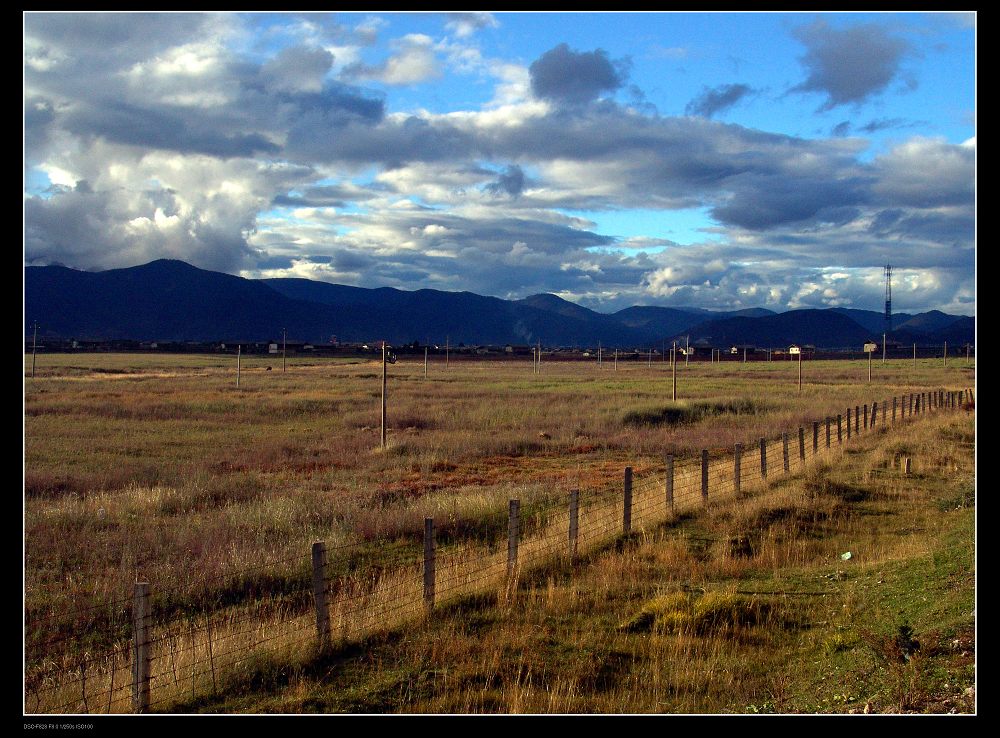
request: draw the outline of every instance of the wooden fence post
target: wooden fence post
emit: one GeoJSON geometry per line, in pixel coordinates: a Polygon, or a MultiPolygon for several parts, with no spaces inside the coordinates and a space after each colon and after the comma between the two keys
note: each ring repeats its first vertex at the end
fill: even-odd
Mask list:
{"type": "Polygon", "coordinates": [[[825,442],[826,448],[830,448],[831,444],[831,419],[828,415],[825,419],[825,442]]]}
{"type": "Polygon", "coordinates": [[[905,475],[909,476],[911,472],[911,461],[910,457],[906,457],[903,461],[903,470],[905,475]]]}
{"type": "Polygon", "coordinates": [[[734,460],[734,492],[738,495],[741,491],[741,460],[743,451],[743,447],[741,443],[735,443],[734,460]]]}
{"type": "Polygon", "coordinates": [[[425,518],[424,539],[424,575],[423,579],[424,589],[424,602],[425,610],[429,615],[434,608],[435,594],[435,550],[433,518],[425,518]]]}
{"type": "Polygon", "coordinates": [[[812,428],[813,432],[812,436],[813,440],[813,450],[814,454],[818,452],[819,425],[818,421],[813,421],[812,428]]]}
{"type": "Polygon", "coordinates": [[[328,588],[326,575],[327,561],[325,542],[313,542],[312,547],[312,581],[315,606],[315,615],[318,641],[320,650],[324,650],[330,646],[330,627],[329,612],[327,600],[327,592],[328,588]]]}
{"type": "Polygon", "coordinates": [[[629,535],[631,528],[632,500],[632,466],[627,466],[624,471],[623,520],[623,535],[629,535]]]}
{"type": "Polygon", "coordinates": [[[508,537],[508,549],[507,572],[508,578],[512,577],[516,571],[518,556],[518,552],[520,532],[520,515],[519,513],[520,503],[519,499],[509,499],[509,506],[508,537]]]}
{"type": "Polygon", "coordinates": [[[568,538],[568,553],[571,564],[575,563],[578,547],[579,507],[579,490],[574,489],[569,492],[569,515],[568,538]]]}
{"type": "Polygon", "coordinates": [[[706,448],[701,451],[701,488],[702,498],[704,503],[708,503],[708,462],[708,452],[706,448]]]}
{"type": "Polygon", "coordinates": [[[150,655],[148,631],[150,588],[149,583],[142,583],[137,582],[134,586],[133,607],[133,658],[132,705],[134,713],[147,713],[150,705],[150,655]]]}
{"type": "Polygon", "coordinates": [[[847,439],[850,440],[852,433],[852,414],[851,408],[847,408],[846,415],[846,425],[847,439]]]}
{"type": "Polygon", "coordinates": [[[801,425],[798,429],[799,451],[800,460],[803,464],[806,458],[805,453],[805,438],[804,429],[801,425]]]}
{"type": "Polygon", "coordinates": [[[787,430],[782,433],[783,472],[785,473],[789,473],[790,469],[789,459],[788,436],[787,430]]]}
{"type": "Polygon", "coordinates": [[[766,439],[762,437],[759,439],[760,453],[761,479],[766,479],[767,473],[767,452],[766,439]]]}
{"type": "Polygon", "coordinates": [[[838,413],[837,416],[837,437],[838,445],[842,445],[843,441],[842,432],[842,414],[838,413]]]}
{"type": "Polygon", "coordinates": [[[863,422],[863,426],[866,431],[869,427],[869,422],[868,405],[866,402],[863,407],[863,411],[864,417],[863,422]]]}
{"type": "Polygon", "coordinates": [[[854,430],[855,434],[860,434],[860,414],[861,416],[860,406],[855,406],[854,411],[855,415],[854,426],[854,430]]]}
{"type": "Polygon", "coordinates": [[[666,471],[665,488],[667,510],[672,514],[674,510],[674,459],[673,455],[666,455],[665,459],[666,471]]]}
{"type": "Polygon", "coordinates": [[[872,408],[871,422],[870,426],[873,430],[876,425],[877,416],[878,412],[878,401],[873,401],[872,408]]]}
{"type": "Polygon", "coordinates": [[[892,404],[892,411],[891,421],[894,425],[896,421],[897,411],[897,397],[893,395],[892,404]]]}

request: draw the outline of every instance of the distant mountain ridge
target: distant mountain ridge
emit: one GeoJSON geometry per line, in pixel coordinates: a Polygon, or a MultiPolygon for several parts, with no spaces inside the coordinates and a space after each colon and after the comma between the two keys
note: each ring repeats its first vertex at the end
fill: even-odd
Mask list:
{"type": "MultiPolygon", "coordinates": [[[[542,343],[548,346],[660,347],[667,340],[690,338],[691,342],[771,346],[799,343],[834,348],[853,346],[881,337],[881,313],[849,309],[797,310],[779,313],[760,308],[715,313],[701,309],[635,305],[612,314],[600,313],[547,293],[511,301],[467,292],[447,292],[430,289],[407,291],[388,287],[369,289],[294,278],[253,280],[197,268],[181,261],[163,259],[134,267],[87,273],[61,266],[24,268],[25,318],[39,323],[41,336],[103,340],[112,339],[239,342],[275,340],[286,328],[290,339],[326,344],[333,335],[343,342],[385,339],[393,343],[444,342],[492,345],[542,343]]],[[[911,341],[960,343],[975,340],[975,318],[930,311],[917,315],[901,314],[892,336],[903,343],[911,341]]]]}

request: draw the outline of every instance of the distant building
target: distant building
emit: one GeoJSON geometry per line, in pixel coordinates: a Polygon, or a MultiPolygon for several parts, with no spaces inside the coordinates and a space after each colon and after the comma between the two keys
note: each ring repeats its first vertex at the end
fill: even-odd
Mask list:
{"type": "Polygon", "coordinates": [[[504,348],[504,353],[515,355],[527,355],[531,354],[534,347],[526,345],[517,345],[507,344],[504,348]]]}

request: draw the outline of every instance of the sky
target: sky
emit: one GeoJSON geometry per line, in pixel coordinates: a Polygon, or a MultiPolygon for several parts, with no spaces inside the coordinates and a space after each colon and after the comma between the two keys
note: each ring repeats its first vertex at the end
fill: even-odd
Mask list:
{"type": "Polygon", "coordinates": [[[893,311],[975,313],[975,13],[583,13],[201,13],[27,12],[23,14],[24,168],[24,264],[95,270],[129,267],[166,257],[248,278],[297,277],[358,286],[464,291],[512,299],[546,292],[605,313],[640,304],[725,310],[847,307],[883,311],[885,264],[893,265],[893,311]]]}

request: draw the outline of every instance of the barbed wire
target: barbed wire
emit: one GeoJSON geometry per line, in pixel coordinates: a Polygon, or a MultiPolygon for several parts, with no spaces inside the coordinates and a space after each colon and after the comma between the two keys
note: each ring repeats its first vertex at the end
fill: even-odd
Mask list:
{"type": "MultiPolygon", "coordinates": [[[[301,596],[310,593],[308,580],[302,580],[303,587],[253,604],[249,612],[221,617],[216,623],[217,632],[212,638],[212,612],[206,615],[206,625],[176,632],[172,629],[147,641],[147,646],[170,643],[169,653],[175,685],[179,684],[176,669],[177,656],[208,646],[210,656],[183,664],[185,682],[250,657],[226,661],[232,655],[258,650],[267,644],[312,627],[307,604],[303,613],[286,611],[277,619],[261,620],[261,610],[274,611],[296,604],[302,608],[301,596]],[[254,638],[250,644],[215,653],[211,646],[301,620],[305,623],[269,637],[254,638]],[[207,631],[207,643],[198,645],[197,634],[207,631]],[[207,664],[211,667],[196,673],[195,668],[207,664]],[[183,647],[177,644],[186,637],[190,642],[183,647]],[[233,627],[253,622],[249,628],[233,627]],[[298,596],[298,603],[288,601],[298,596]]],[[[108,706],[121,701],[109,699],[118,691],[128,691],[126,686],[115,688],[113,682],[128,649],[122,648],[53,665],[48,671],[31,671],[26,679],[26,691],[38,698],[39,693],[71,690],[80,684],[81,695],[48,711],[70,707],[109,696],[108,706]],[[92,679],[107,677],[112,687],[87,694],[85,686],[87,666],[111,661],[110,670],[96,671],[92,679]],[[76,677],[43,684],[57,674],[67,675],[66,666],[73,666],[76,677]]],[[[339,596],[327,606],[336,609],[343,633],[354,631],[348,617],[364,612],[386,616],[421,606],[421,583],[404,577],[392,585],[382,585],[384,573],[391,579],[400,575],[398,569],[386,568],[405,560],[411,566],[424,564],[419,553],[402,552],[369,565],[380,567],[371,588],[350,596],[339,596]],[[402,602],[390,595],[408,586],[414,594],[402,602]],[[354,609],[342,609],[345,604],[365,600],[367,604],[354,609]]],[[[767,482],[791,473],[793,457],[800,472],[810,460],[843,448],[849,440],[843,435],[835,441],[836,416],[832,416],[828,426],[824,417],[816,441],[799,446],[796,432],[788,434],[789,472],[784,472],[784,444],[782,434],[764,441],[769,474],[763,475],[759,447],[744,446],[740,458],[740,483],[767,482]],[[772,457],[777,471],[771,475],[772,457]]],[[[435,606],[443,606],[445,598],[456,593],[473,594],[485,586],[501,584],[499,573],[510,565],[501,554],[499,537],[485,552],[468,552],[467,543],[435,549],[435,560],[444,559],[436,574],[449,583],[435,590],[435,606]]],[[[631,517],[635,520],[654,510],[652,522],[663,522],[673,514],[678,502],[696,498],[701,488],[701,463],[678,463],[674,457],[673,506],[666,503],[666,480],[653,471],[639,480],[633,476],[631,517]]],[[[609,489],[599,489],[580,494],[576,540],[577,557],[582,544],[592,547],[619,538],[624,516],[624,485],[609,489]]],[[[570,555],[569,519],[559,531],[557,517],[565,513],[565,501],[556,500],[533,513],[547,522],[536,528],[539,535],[520,542],[516,569],[550,558],[557,551],[563,559],[570,555]]],[[[854,408],[855,435],[892,429],[894,422],[888,414],[889,402],[882,400],[854,408]],[[857,408],[874,410],[862,426],[857,408]]],[[[736,490],[735,447],[727,463],[724,454],[708,461],[709,490],[736,490]]],[[[234,572],[203,578],[199,583],[228,579],[275,564],[309,560],[311,556],[299,555],[259,563],[234,572]]],[[[903,416],[901,403],[899,421],[949,407],[945,399],[932,397],[914,400],[919,410],[903,416]]],[[[348,575],[334,583],[344,589],[364,585],[361,579],[348,575]]],[[[132,601],[128,598],[83,608],[80,612],[103,609],[132,601]]],[[[333,546],[326,551],[338,551],[367,545],[367,541],[333,546]]],[[[69,640],[62,637],[31,646],[37,648],[69,640]]],[[[59,612],[32,619],[38,623],[58,617],[59,612]]],[[[147,625],[154,621],[152,612],[142,618],[147,625]]],[[[311,634],[291,642],[298,643],[315,636],[311,634]]],[[[168,592],[182,590],[182,586],[168,588],[168,592]]],[[[162,672],[153,678],[161,678],[170,673],[162,672]]],[[[149,704],[160,704],[167,698],[149,704]]]]}

